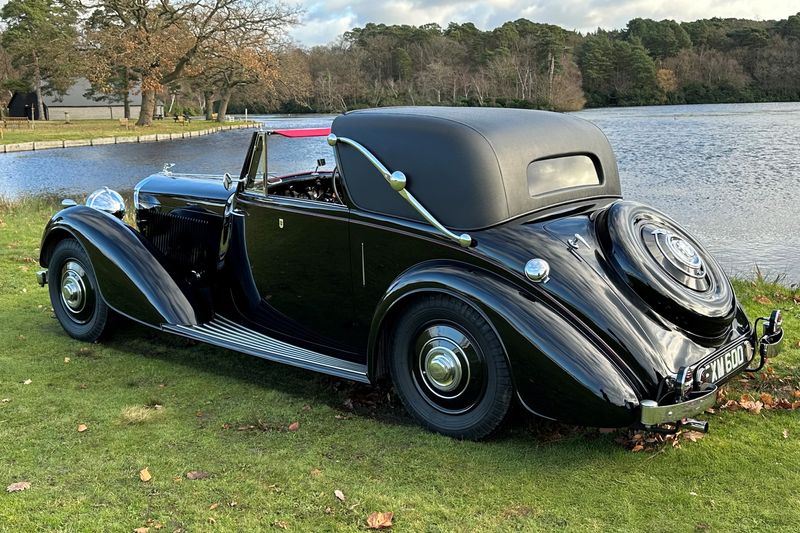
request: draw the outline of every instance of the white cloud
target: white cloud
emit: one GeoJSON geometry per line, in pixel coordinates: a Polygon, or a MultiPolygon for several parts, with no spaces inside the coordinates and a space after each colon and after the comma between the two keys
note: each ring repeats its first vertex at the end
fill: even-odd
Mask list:
{"type": "Polygon", "coordinates": [[[601,0],[495,0],[473,1],[441,0],[424,1],[414,0],[391,0],[384,2],[373,0],[331,0],[327,2],[304,0],[306,14],[303,19],[304,25],[291,32],[295,40],[306,45],[324,44],[335,40],[342,32],[369,22],[389,24],[406,24],[417,25],[433,22],[445,26],[450,22],[474,22],[479,28],[490,29],[510,20],[527,18],[535,22],[551,23],[583,32],[592,31],[599,27],[607,29],[623,28],[629,20],[636,17],[685,21],[711,17],[759,19],[781,19],[800,11],[798,0],[601,0]]]}

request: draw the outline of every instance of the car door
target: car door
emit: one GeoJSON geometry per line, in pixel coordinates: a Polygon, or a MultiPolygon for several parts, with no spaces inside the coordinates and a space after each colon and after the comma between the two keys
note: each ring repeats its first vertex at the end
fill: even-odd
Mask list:
{"type": "Polygon", "coordinates": [[[356,342],[354,338],[349,231],[349,208],[342,204],[269,195],[249,190],[239,196],[238,207],[244,218],[245,240],[253,279],[261,297],[259,317],[260,325],[279,336],[290,338],[294,343],[326,352],[336,351],[338,356],[351,360],[358,360],[356,342]]]}

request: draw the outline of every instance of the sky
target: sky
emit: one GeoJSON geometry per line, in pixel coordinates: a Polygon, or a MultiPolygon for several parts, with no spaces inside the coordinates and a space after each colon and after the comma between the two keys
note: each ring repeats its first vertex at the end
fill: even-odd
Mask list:
{"type": "Polygon", "coordinates": [[[507,21],[525,18],[535,22],[556,24],[567,29],[588,32],[598,28],[611,29],[624,28],[628,20],[635,18],[670,19],[685,21],[714,17],[755,19],[760,20],[783,19],[800,11],[800,1],[796,0],[514,0],[457,1],[453,0],[349,0],[298,0],[305,11],[301,25],[291,30],[291,37],[301,45],[312,46],[331,42],[344,32],[367,23],[401,24],[418,25],[435,22],[444,27],[450,22],[472,22],[481,29],[491,29],[507,21]]]}

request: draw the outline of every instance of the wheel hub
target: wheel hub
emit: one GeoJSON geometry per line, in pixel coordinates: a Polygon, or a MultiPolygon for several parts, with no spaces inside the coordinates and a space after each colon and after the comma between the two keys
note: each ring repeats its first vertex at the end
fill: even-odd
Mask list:
{"type": "Polygon", "coordinates": [[[81,268],[70,262],[66,267],[61,279],[61,291],[62,299],[67,309],[74,313],[78,313],[83,310],[86,300],[86,293],[85,286],[81,277],[75,267],[81,268]]]}
{"type": "Polygon", "coordinates": [[[671,277],[686,287],[695,291],[702,292],[708,290],[711,286],[710,280],[708,276],[705,263],[695,247],[683,237],[664,228],[649,224],[645,224],[642,228],[641,233],[643,241],[650,254],[671,277]]]}
{"type": "Polygon", "coordinates": [[[431,385],[438,390],[445,392],[451,391],[459,385],[462,377],[462,367],[458,357],[451,349],[443,346],[437,346],[430,349],[425,357],[424,365],[425,373],[431,385]]]}

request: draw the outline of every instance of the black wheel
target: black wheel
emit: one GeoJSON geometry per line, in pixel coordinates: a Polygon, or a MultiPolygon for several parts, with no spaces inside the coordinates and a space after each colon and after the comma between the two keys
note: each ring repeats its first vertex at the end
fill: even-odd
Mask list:
{"type": "Polygon", "coordinates": [[[407,410],[431,430],[453,437],[477,440],[488,436],[499,428],[508,413],[512,398],[512,384],[509,370],[501,343],[488,323],[474,308],[460,300],[443,295],[433,295],[419,299],[406,308],[391,334],[390,340],[389,365],[393,383],[407,410]]]}
{"type": "Polygon", "coordinates": [[[684,229],[669,217],[650,207],[627,201],[619,201],[612,205],[597,221],[600,239],[614,267],[631,286],[662,315],[688,330],[710,337],[726,333],[736,313],[735,295],[725,273],[711,255],[684,229]]]}
{"type": "Polygon", "coordinates": [[[57,244],[49,262],[48,271],[48,281],[50,298],[55,314],[65,331],[73,338],[84,341],[93,342],[99,339],[108,329],[109,309],[97,290],[97,283],[94,271],[87,255],[83,248],[75,239],[67,238],[57,244]]]}

